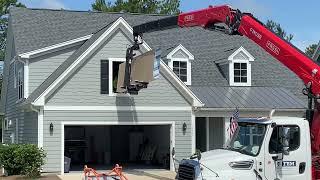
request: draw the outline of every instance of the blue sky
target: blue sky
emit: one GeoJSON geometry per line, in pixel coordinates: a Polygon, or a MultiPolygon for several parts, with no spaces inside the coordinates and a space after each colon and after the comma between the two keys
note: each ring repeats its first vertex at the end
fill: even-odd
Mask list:
{"type": "MultiPolygon", "coordinates": [[[[320,13],[319,15],[320,0],[310,0],[306,1],[296,0],[292,1],[286,0],[263,0],[265,1],[257,0],[181,0],[181,10],[184,12],[208,7],[210,5],[215,5],[228,4],[243,11],[251,12],[264,23],[267,19],[271,19],[281,24],[287,32],[293,34],[294,36],[292,43],[301,49],[304,50],[309,44],[316,43],[320,40],[320,25],[319,21],[320,13]]],[[[95,0],[18,0],[31,8],[46,8],[59,9],[61,8],[75,10],[87,10],[91,9],[91,5],[95,0]]]]}

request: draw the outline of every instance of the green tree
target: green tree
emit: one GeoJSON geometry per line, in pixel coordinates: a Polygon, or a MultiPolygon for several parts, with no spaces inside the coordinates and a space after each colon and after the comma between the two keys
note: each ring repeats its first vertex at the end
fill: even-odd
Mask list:
{"type": "Polygon", "coordinates": [[[24,7],[26,6],[20,3],[16,1],[18,0],[0,0],[0,61],[3,61],[4,59],[5,50],[6,44],[6,34],[8,22],[8,17],[7,15],[10,7],[13,6],[20,7],[24,7]]]}
{"type": "Polygon", "coordinates": [[[176,14],[180,13],[179,6],[180,8],[180,0],[117,0],[113,3],[109,2],[111,1],[106,2],[106,0],[96,0],[92,5],[92,9],[97,11],[110,12],[127,12],[134,13],[155,14],[176,14]]]}
{"type": "Polygon", "coordinates": [[[282,28],[280,24],[275,22],[271,20],[267,20],[266,27],[273,31],[275,33],[279,36],[288,41],[289,43],[293,38],[294,36],[291,34],[287,35],[287,32],[282,28]]]}
{"type": "Polygon", "coordinates": [[[306,55],[308,55],[311,59],[318,45],[316,44],[312,44],[308,46],[305,50],[306,55]]]}

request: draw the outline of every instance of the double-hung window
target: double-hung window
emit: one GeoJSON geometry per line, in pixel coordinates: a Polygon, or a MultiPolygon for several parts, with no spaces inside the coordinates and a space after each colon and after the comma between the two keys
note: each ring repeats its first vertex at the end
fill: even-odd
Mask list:
{"type": "Polygon", "coordinates": [[[247,83],[247,71],[248,71],[247,67],[247,63],[234,63],[234,83],[247,83]]]}
{"type": "Polygon", "coordinates": [[[18,95],[18,99],[22,99],[24,96],[24,90],[23,75],[23,71],[21,67],[17,73],[17,79],[18,95]]]}
{"type": "Polygon", "coordinates": [[[184,82],[187,82],[187,61],[173,61],[173,70],[178,77],[184,82]]]}

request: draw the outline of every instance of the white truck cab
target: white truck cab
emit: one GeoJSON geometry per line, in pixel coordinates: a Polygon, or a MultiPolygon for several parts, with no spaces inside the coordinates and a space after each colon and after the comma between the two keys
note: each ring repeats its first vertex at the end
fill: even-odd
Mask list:
{"type": "Polygon", "coordinates": [[[244,180],[311,180],[312,176],[311,169],[311,147],[309,125],[308,121],[302,118],[288,117],[273,117],[272,119],[262,118],[239,119],[238,124],[238,129],[233,136],[225,148],[210,151],[195,155],[189,159],[182,160],[179,165],[177,179],[188,179],[207,180],[222,179],[235,180],[239,179],[244,180]]]}

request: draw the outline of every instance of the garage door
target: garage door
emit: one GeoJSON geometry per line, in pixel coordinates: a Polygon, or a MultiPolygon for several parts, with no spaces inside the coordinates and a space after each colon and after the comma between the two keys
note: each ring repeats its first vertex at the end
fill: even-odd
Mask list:
{"type": "Polygon", "coordinates": [[[64,156],[71,158],[71,170],[81,170],[85,164],[97,169],[104,169],[109,168],[114,164],[118,163],[128,168],[137,169],[141,168],[146,169],[144,168],[170,169],[170,131],[171,125],[98,125],[100,126],[92,125],[88,126],[65,126],[64,147],[64,156]]]}

